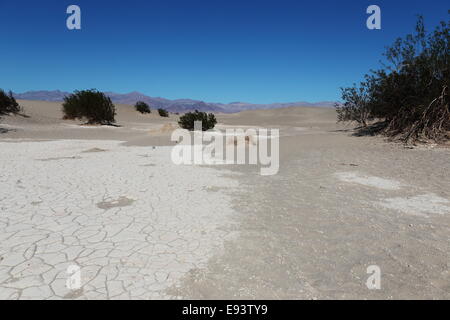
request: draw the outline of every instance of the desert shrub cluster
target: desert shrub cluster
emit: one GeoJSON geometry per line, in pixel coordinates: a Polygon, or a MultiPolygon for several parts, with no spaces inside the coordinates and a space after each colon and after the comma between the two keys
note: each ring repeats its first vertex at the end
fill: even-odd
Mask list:
{"type": "Polygon", "coordinates": [[[16,101],[11,91],[7,94],[4,90],[0,89],[0,117],[1,115],[10,114],[15,114],[20,113],[21,109],[19,105],[16,101]]]}
{"type": "Polygon", "coordinates": [[[103,93],[93,89],[91,90],[85,90],[77,91],[64,98],[63,109],[64,119],[85,119],[90,124],[111,124],[115,122],[115,107],[110,98],[103,93]]]}
{"type": "Polygon", "coordinates": [[[374,120],[382,124],[379,131],[389,136],[398,138],[406,142],[412,142],[424,139],[438,141],[448,139],[450,130],[449,88],[450,84],[450,68],[449,63],[450,57],[449,42],[450,38],[449,31],[450,22],[442,22],[431,32],[426,31],[423,18],[419,17],[414,34],[410,34],[403,38],[398,38],[393,45],[387,48],[382,68],[366,75],[364,81],[352,87],[342,89],[342,97],[343,103],[336,106],[337,110],[338,121],[354,121],[366,128],[374,120]]]}
{"type": "Polygon", "coordinates": [[[180,117],[179,122],[180,127],[191,131],[194,130],[195,121],[201,121],[202,123],[202,131],[206,131],[215,127],[217,121],[214,115],[215,114],[210,113],[208,114],[204,112],[200,112],[197,110],[193,111],[195,112],[191,112],[187,113],[180,117]]]}
{"type": "Polygon", "coordinates": [[[158,114],[162,117],[169,117],[169,114],[167,110],[160,108],[158,110],[158,114]]]}
{"type": "Polygon", "coordinates": [[[138,101],[137,103],[136,101],[135,107],[136,111],[140,112],[142,114],[152,113],[151,112],[150,106],[146,103],[142,101],[138,101]]]}

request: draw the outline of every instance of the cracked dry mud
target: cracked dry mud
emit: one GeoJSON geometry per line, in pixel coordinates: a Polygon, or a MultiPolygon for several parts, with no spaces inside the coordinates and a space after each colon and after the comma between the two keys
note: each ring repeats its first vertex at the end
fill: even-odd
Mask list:
{"type": "Polygon", "coordinates": [[[231,178],[220,177],[212,173],[214,169],[176,166],[168,161],[171,148],[163,147],[154,150],[148,147],[120,147],[116,141],[71,141],[0,143],[1,152],[0,201],[0,299],[107,298],[142,299],[167,297],[163,291],[190,270],[204,267],[212,252],[219,252],[224,240],[232,238],[235,231],[230,219],[233,213],[228,204],[230,200],[227,195],[204,191],[208,186],[224,190],[237,187],[231,178]],[[82,290],[70,290],[65,286],[69,275],[66,270],[71,264],[81,267],[82,290]],[[110,151],[92,154],[81,151],[103,145],[110,151]],[[150,161],[157,165],[141,167],[150,161]],[[145,152],[149,159],[138,157],[145,152]],[[45,158],[53,161],[37,161],[45,158]]]}

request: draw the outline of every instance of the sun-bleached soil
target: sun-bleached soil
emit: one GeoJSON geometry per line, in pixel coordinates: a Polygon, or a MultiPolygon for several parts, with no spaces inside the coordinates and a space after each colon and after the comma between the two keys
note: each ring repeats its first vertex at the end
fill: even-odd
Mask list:
{"type": "Polygon", "coordinates": [[[241,299],[450,299],[450,148],[422,146],[410,148],[375,137],[353,137],[350,128],[336,125],[334,110],[322,108],[291,108],[279,110],[250,111],[229,115],[218,115],[218,128],[255,127],[280,128],[280,170],[276,176],[261,176],[258,166],[241,165],[209,166],[175,166],[170,159],[170,131],[176,127],[177,115],[164,120],[155,114],[141,116],[129,106],[118,106],[118,127],[80,126],[80,122],[62,121],[59,103],[20,101],[29,117],[5,117],[0,122],[0,285],[0,299],[143,299],[150,298],[241,299]],[[81,267],[82,289],[76,290],[67,289],[67,267],[74,264],[81,267]],[[369,290],[366,285],[368,266],[379,266],[381,273],[381,290],[369,290]]]}

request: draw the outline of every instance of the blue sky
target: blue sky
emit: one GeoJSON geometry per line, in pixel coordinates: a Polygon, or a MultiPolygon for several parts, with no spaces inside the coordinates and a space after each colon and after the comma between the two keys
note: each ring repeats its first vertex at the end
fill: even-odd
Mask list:
{"type": "Polygon", "coordinates": [[[0,36],[3,46],[0,51],[0,88],[21,92],[31,90],[49,90],[58,89],[66,91],[93,88],[121,93],[139,91],[151,96],[159,96],[172,99],[189,98],[213,102],[241,101],[258,103],[336,100],[340,97],[339,88],[359,81],[369,69],[378,67],[385,46],[391,44],[397,37],[413,31],[417,14],[423,14],[430,30],[441,20],[447,20],[450,6],[447,0],[420,1],[416,0],[361,0],[283,1],[218,0],[200,1],[145,0],[109,1],[99,0],[43,1],[0,0],[0,36]],[[82,30],[71,31],[66,28],[66,8],[72,4],[80,5],[82,15],[82,30]],[[380,5],[382,12],[382,30],[367,30],[366,25],[366,8],[372,4],[380,5]]]}

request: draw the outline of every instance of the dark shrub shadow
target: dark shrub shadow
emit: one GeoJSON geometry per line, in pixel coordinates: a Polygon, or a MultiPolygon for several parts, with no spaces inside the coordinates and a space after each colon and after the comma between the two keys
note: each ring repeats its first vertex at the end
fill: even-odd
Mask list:
{"type": "Polygon", "coordinates": [[[332,130],[327,132],[335,133],[339,133],[341,132],[345,133],[354,131],[354,129],[340,129],[336,130],[332,130]]]}
{"type": "Polygon", "coordinates": [[[367,127],[358,127],[354,129],[356,131],[351,135],[359,137],[366,136],[373,136],[381,134],[387,127],[389,122],[383,121],[366,126],[367,127]]]}
{"type": "Polygon", "coordinates": [[[0,127],[0,134],[4,134],[10,132],[15,132],[18,130],[14,129],[9,129],[0,127]]]}
{"type": "Polygon", "coordinates": [[[84,122],[79,125],[81,126],[95,126],[93,127],[106,126],[116,127],[118,128],[122,127],[122,125],[115,123],[105,123],[97,124],[88,122],[84,122]]]}

